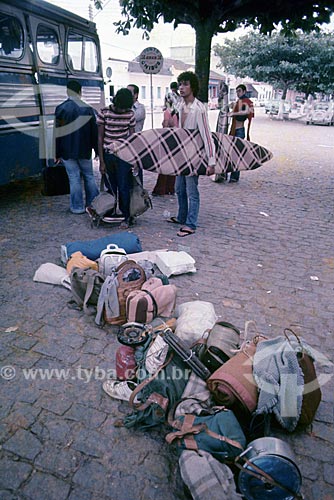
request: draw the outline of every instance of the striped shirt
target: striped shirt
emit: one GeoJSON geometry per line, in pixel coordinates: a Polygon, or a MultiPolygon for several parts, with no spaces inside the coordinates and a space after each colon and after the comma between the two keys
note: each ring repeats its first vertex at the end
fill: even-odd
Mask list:
{"type": "Polygon", "coordinates": [[[179,127],[183,123],[182,128],[194,130],[198,129],[202,138],[207,156],[209,166],[213,166],[216,164],[215,153],[215,147],[210,128],[207,111],[205,105],[196,98],[195,98],[192,104],[188,107],[183,100],[178,106],[179,116],[179,127]],[[182,118],[185,118],[184,123],[182,118]]]}
{"type": "Polygon", "coordinates": [[[135,127],[136,122],[134,113],[132,110],[128,110],[123,113],[117,113],[113,110],[112,106],[103,108],[98,112],[97,117],[97,125],[104,125],[104,137],[103,148],[108,149],[114,141],[121,139],[125,139],[129,137],[130,133],[130,129],[135,127]]]}

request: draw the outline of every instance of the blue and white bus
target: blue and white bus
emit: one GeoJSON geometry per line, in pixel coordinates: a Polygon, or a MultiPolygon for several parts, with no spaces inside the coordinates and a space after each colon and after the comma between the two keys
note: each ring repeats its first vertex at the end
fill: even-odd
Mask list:
{"type": "Polygon", "coordinates": [[[12,181],[27,178],[41,173],[41,169],[54,159],[53,130],[54,108],[66,98],[66,86],[69,79],[79,80],[82,85],[82,99],[98,110],[105,105],[101,55],[100,46],[95,24],[92,22],[42,0],[16,0],[4,1],[0,0],[0,185],[5,185],[12,181]]]}

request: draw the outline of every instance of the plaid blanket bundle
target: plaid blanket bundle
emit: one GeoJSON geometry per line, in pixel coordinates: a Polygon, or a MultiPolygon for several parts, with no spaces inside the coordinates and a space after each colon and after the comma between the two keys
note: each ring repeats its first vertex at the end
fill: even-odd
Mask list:
{"type": "MultiPolygon", "coordinates": [[[[162,129],[153,129],[134,134],[127,139],[121,140],[114,143],[113,153],[135,167],[167,175],[202,175],[206,174],[207,161],[204,146],[199,131],[180,128],[164,128],[162,129]]],[[[246,140],[219,133],[212,133],[216,149],[216,173],[256,169],[272,158],[272,153],[264,147],[246,140]]]]}

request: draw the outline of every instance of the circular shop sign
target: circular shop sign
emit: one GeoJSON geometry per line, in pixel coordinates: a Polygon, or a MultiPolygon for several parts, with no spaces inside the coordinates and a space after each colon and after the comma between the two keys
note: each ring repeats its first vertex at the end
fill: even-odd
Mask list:
{"type": "Polygon", "coordinates": [[[151,74],[155,74],[159,73],[162,68],[163,62],[163,57],[161,53],[157,48],[153,47],[148,47],[142,51],[139,57],[139,62],[142,69],[144,73],[151,74]]]}

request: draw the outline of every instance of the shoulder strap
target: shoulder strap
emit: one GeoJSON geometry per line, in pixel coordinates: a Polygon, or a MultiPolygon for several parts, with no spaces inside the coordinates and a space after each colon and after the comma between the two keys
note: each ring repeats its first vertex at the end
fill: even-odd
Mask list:
{"type": "Polygon", "coordinates": [[[210,430],[205,423],[193,424],[196,416],[191,414],[186,414],[184,417],[183,422],[179,419],[174,420],[171,425],[176,430],[168,434],[165,439],[169,445],[176,439],[184,438],[185,445],[187,449],[194,449],[198,449],[197,444],[193,436],[201,432],[205,432],[211,437],[220,441],[225,442],[241,450],[244,450],[240,443],[210,430]],[[194,448],[193,440],[196,444],[196,447],[194,448]],[[189,445],[192,448],[188,448],[189,445]]]}
{"type": "MultiPolygon", "coordinates": [[[[174,354],[172,352],[165,363],[150,377],[142,381],[134,390],[131,394],[129,401],[130,406],[131,406],[138,410],[142,410],[146,408],[153,402],[158,402],[153,400],[148,398],[147,402],[142,403],[144,404],[139,403],[139,404],[134,403],[135,398],[139,392],[158,376],[162,369],[166,367],[172,359],[174,354]]],[[[157,393],[152,393],[155,394],[157,393]]]]}

